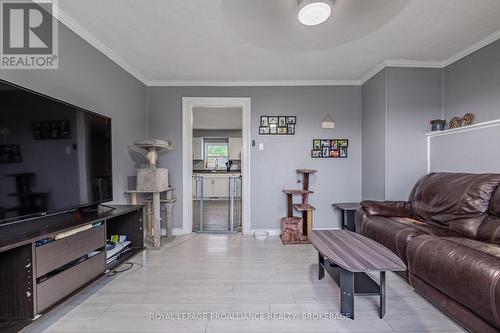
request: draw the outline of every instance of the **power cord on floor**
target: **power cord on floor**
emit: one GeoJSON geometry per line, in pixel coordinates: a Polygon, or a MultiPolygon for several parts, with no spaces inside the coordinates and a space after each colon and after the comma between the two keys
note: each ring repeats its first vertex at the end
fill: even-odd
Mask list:
{"type": "Polygon", "coordinates": [[[134,265],[132,262],[126,262],[122,264],[125,265],[129,265],[128,267],[120,270],[116,270],[116,269],[107,273],[106,276],[109,277],[114,276],[118,274],[122,273],[131,269],[134,265]]]}

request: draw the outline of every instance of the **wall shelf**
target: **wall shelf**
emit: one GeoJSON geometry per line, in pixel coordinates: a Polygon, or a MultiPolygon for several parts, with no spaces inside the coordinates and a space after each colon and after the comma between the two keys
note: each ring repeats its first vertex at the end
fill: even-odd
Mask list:
{"type": "Polygon", "coordinates": [[[450,129],[439,131],[431,131],[426,133],[427,138],[428,137],[434,137],[453,134],[470,131],[475,130],[492,127],[496,126],[500,126],[500,119],[497,119],[489,121],[483,122],[478,123],[468,126],[461,127],[450,129]]]}

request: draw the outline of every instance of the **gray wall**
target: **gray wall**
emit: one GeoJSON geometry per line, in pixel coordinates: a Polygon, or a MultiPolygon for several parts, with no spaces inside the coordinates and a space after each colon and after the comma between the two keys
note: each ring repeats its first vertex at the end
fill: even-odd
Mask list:
{"type": "Polygon", "coordinates": [[[500,173],[500,143],[500,126],[495,126],[469,131],[450,133],[446,135],[431,137],[431,143],[430,168],[431,172],[440,172],[444,171],[451,172],[494,173],[500,173]]]}
{"type": "Polygon", "coordinates": [[[429,120],[441,118],[442,108],[442,69],[416,68],[387,68],[387,121],[386,132],[387,138],[386,153],[386,191],[385,196],[386,200],[406,200],[415,183],[427,173],[427,145],[425,133],[429,130],[429,120]]]}
{"type": "Polygon", "coordinates": [[[472,112],[475,116],[474,123],[492,120],[500,118],[500,40],[495,42],[448,66],[444,70],[444,101],[445,119],[450,120],[452,116],[457,116],[461,117],[468,112],[472,112]]]}
{"type": "Polygon", "coordinates": [[[385,155],[386,149],[385,145],[386,133],[386,70],[384,69],[362,85],[362,184],[362,199],[385,200],[385,155]]]}
{"type": "Polygon", "coordinates": [[[251,147],[251,195],[252,229],[259,228],[280,229],[280,218],[286,215],[284,188],[295,188],[299,186],[295,172],[296,168],[315,168],[320,171],[312,177],[311,187],[314,192],[310,202],[316,206],[314,227],[340,227],[339,215],[331,207],[332,202],[357,201],[361,198],[361,88],[357,86],[324,86],[320,87],[148,87],[149,103],[149,130],[151,136],[171,140],[174,145],[174,150],[161,155],[159,165],[169,168],[171,183],[177,187],[176,194],[178,200],[174,212],[174,227],[182,227],[182,154],[181,143],[182,97],[251,97],[251,139],[264,143],[265,151],[258,151],[256,147],[251,147]],[[289,115],[297,115],[296,136],[258,136],[259,116],[275,114],[289,115]],[[349,138],[349,157],[345,159],[310,159],[313,138],[349,138]],[[336,128],[332,130],[321,129],[320,121],[329,112],[336,122],[336,128]]]}
{"type": "Polygon", "coordinates": [[[442,109],[442,70],[438,69],[410,68],[393,67],[384,69],[362,85],[363,109],[363,159],[362,163],[363,175],[363,199],[384,200],[405,200],[417,180],[427,173],[427,153],[425,133],[429,130],[429,120],[441,117],[442,109]]]}
{"type": "Polygon", "coordinates": [[[59,70],[0,70],[0,78],[5,80],[53,97],[110,117],[112,118],[114,200],[121,203],[125,202],[124,192],[127,188],[127,176],[135,174],[135,165],[128,152],[128,145],[135,140],[146,136],[146,86],[126,72],[120,67],[60,23],[59,30],[59,70]]]}

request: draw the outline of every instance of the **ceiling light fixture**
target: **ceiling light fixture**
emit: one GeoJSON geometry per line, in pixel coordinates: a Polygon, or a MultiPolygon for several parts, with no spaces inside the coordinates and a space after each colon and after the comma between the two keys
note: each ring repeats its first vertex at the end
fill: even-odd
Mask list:
{"type": "Polygon", "coordinates": [[[301,24],[308,26],[313,26],[318,25],[326,21],[331,15],[332,9],[334,2],[333,0],[298,0],[298,19],[301,24]]]}

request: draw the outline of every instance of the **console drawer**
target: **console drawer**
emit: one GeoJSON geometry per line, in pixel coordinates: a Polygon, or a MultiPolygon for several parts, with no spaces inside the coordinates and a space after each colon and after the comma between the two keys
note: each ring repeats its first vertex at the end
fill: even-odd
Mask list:
{"type": "Polygon", "coordinates": [[[105,272],[106,266],[106,251],[101,251],[100,253],[53,276],[37,285],[37,313],[40,313],[80,288],[99,275],[105,272]]]}
{"type": "Polygon", "coordinates": [[[105,229],[103,224],[101,226],[92,228],[47,244],[35,248],[36,260],[36,278],[40,277],[68,263],[81,257],[86,254],[105,246],[105,229]]]}

